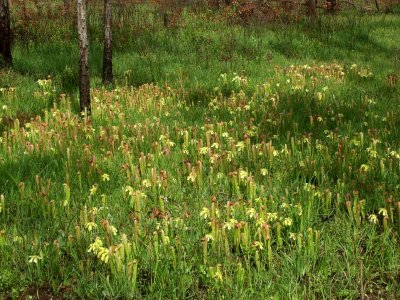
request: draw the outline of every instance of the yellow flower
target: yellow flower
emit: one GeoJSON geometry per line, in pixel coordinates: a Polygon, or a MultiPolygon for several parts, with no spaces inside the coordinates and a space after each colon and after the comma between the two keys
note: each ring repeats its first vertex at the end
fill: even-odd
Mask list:
{"type": "Polygon", "coordinates": [[[167,138],[166,144],[167,146],[172,147],[176,144],[172,141],[168,139],[167,138]]]}
{"type": "Polygon", "coordinates": [[[145,178],[142,182],[142,186],[146,188],[147,188],[151,187],[151,183],[150,180],[146,179],[145,178]]]}
{"type": "Polygon", "coordinates": [[[43,257],[39,255],[31,255],[33,256],[29,256],[29,263],[39,264],[37,263],[42,260],[43,260],[43,257]]]}
{"type": "Polygon", "coordinates": [[[108,174],[104,173],[102,176],[102,181],[107,182],[105,181],[110,181],[110,176],[108,174]]]}
{"type": "Polygon", "coordinates": [[[94,229],[97,228],[97,224],[93,222],[89,222],[85,224],[85,228],[90,232],[94,229]]]}
{"type": "Polygon", "coordinates": [[[296,207],[297,208],[297,212],[298,216],[302,216],[303,212],[301,204],[297,204],[296,207]]]}
{"type": "Polygon", "coordinates": [[[378,223],[378,219],[376,215],[375,214],[371,214],[368,218],[371,223],[376,224],[378,223]]]}
{"type": "Polygon", "coordinates": [[[111,225],[110,227],[109,225],[109,228],[110,232],[114,235],[116,235],[118,231],[115,227],[111,225]]]}
{"type": "Polygon", "coordinates": [[[360,77],[364,78],[367,78],[372,76],[372,72],[367,68],[363,69],[362,69],[357,73],[360,77]]]}
{"type": "Polygon", "coordinates": [[[200,217],[201,217],[205,219],[211,218],[210,217],[210,211],[207,207],[203,207],[202,211],[200,213],[200,217]]]}
{"type": "Polygon", "coordinates": [[[99,237],[97,237],[95,241],[91,245],[90,243],[88,251],[89,253],[91,252],[95,254],[102,262],[107,263],[108,263],[110,255],[110,249],[103,247],[103,243],[99,237]]]}
{"type": "Polygon", "coordinates": [[[227,138],[225,139],[229,138],[229,133],[227,132],[223,132],[222,135],[222,137],[227,138]]]}
{"type": "Polygon", "coordinates": [[[252,246],[252,247],[257,248],[260,250],[263,250],[264,248],[262,242],[258,241],[254,241],[254,242],[252,246]]]}
{"type": "Polygon", "coordinates": [[[124,190],[125,194],[127,194],[131,196],[134,194],[134,189],[130,186],[126,186],[124,190]]]}
{"type": "Polygon", "coordinates": [[[246,215],[252,219],[255,218],[257,212],[256,211],[254,208],[248,208],[246,211],[246,215]]]}
{"type": "Polygon", "coordinates": [[[23,237],[17,235],[13,237],[13,242],[15,243],[19,243],[20,245],[23,241],[23,237]]]}
{"type": "Polygon", "coordinates": [[[212,277],[217,281],[222,281],[223,279],[223,277],[221,269],[221,264],[218,264],[215,268],[211,267],[210,270],[212,274],[212,277]]]}
{"type": "Polygon", "coordinates": [[[200,147],[199,153],[203,155],[208,153],[208,147],[202,147],[201,149],[200,147]]]}
{"type": "Polygon", "coordinates": [[[102,247],[103,248],[98,249],[97,257],[103,262],[107,264],[109,260],[110,254],[110,250],[106,248],[102,247]]]}
{"type": "Polygon", "coordinates": [[[233,229],[238,222],[238,221],[232,218],[233,219],[231,219],[227,222],[225,222],[223,228],[229,230],[233,229]]]}
{"type": "Polygon", "coordinates": [[[236,149],[237,147],[238,152],[242,152],[243,151],[245,147],[245,143],[242,141],[238,142],[236,145],[236,149]]]}
{"type": "Polygon", "coordinates": [[[206,240],[208,242],[213,240],[214,238],[213,239],[212,234],[207,234],[206,236],[205,234],[204,240],[206,240]]]}
{"type": "Polygon", "coordinates": [[[102,240],[98,237],[97,236],[95,242],[89,245],[89,248],[87,252],[91,253],[89,252],[97,253],[97,250],[103,246],[103,244],[102,240]]]}
{"type": "Polygon", "coordinates": [[[360,170],[363,172],[368,172],[370,168],[367,164],[363,164],[360,166],[360,170]]]}
{"type": "Polygon", "coordinates": [[[388,216],[388,214],[387,209],[383,208],[380,208],[378,212],[379,214],[383,216],[383,217],[388,216]]]}
{"type": "Polygon", "coordinates": [[[285,202],[284,202],[280,205],[282,209],[288,209],[290,207],[289,204],[288,204],[285,202]]]}
{"type": "Polygon", "coordinates": [[[192,171],[187,178],[187,180],[192,182],[194,183],[196,179],[196,175],[195,171],[192,171]]]}
{"type": "Polygon", "coordinates": [[[93,185],[92,186],[90,190],[90,196],[94,196],[96,194],[97,190],[97,186],[93,185]]]}
{"type": "Polygon", "coordinates": [[[289,235],[289,239],[293,241],[296,241],[296,233],[290,232],[289,235]]]}
{"type": "Polygon", "coordinates": [[[274,222],[273,221],[277,220],[278,216],[278,214],[276,213],[267,213],[267,217],[268,221],[274,222]]]}
{"type": "Polygon", "coordinates": [[[258,227],[262,227],[266,224],[264,219],[263,218],[259,218],[256,222],[256,226],[258,227]]]}
{"type": "Polygon", "coordinates": [[[290,227],[291,226],[293,222],[291,218],[285,218],[283,221],[283,225],[287,227],[290,227]]]}
{"type": "Polygon", "coordinates": [[[233,152],[229,151],[228,150],[227,161],[230,162],[235,158],[235,154],[233,152]]]}
{"type": "Polygon", "coordinates": [[[248,177],[248,172],[244,171],[245,170],[241,170],[240,169],[239,174],[240,179],[244,179],[248,177]]]}
{"type": "Polygon", "coordinates": [[[371,158],[376,158],[377,156],[377,151],[373,150],[369,150],[369,154],[371,158]]]}

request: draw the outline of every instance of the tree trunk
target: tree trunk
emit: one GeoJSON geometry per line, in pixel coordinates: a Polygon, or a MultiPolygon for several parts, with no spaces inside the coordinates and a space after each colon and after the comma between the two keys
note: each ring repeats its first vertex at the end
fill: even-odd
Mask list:
{"type": "Polygon", "coordinates": [[[111,83],[113,79],[112,53],[112,0],[104,0],[104,42],[103,65],[103,84],[111,83]]]}
{"type": "Polygon", "coordinates": [[[11,44],[11,37],[10,20],[9,5],[8,0],[0,0],[0,56],[0,68],[4,63],[4,66],[8,67],[12,65],[11,44]],[[1,61],[3,59],[3,64],[1,61]]]}
{"type": "Polygon", "coordinates": [[[380,11],[380,6],[379,8],[378,0],[375,0],[375,4],[378,12],[380,11]]]}
{"type": "Polygon", "coordinates": [[[80,111],[83,112],[86,110],[89,115],[91,111],[90,94],[90,88],[89,67],[88,58],[89,50],[87,29],[86,8],[86,0],[77,0],[77,22],[79,41],[79,81],[80,103],[80,111]]]}
{"type": "Polygon", "coordinates": [[[337,4],[337,0],[327,0],[328,6],[328,12],[333,14],[336,10],[337,6],[336,8],[337,4]]]}
{"type": "Polygon", "coordinates": [[[308,16],[313,17],[317,16],[316,15],[316,0],[307,0],[308,16]]]}
{"type": "Polygon", "coordinates": [[[71,15],[71,11],[70,0],[63,0],[63,12],[65,16],[69,17],[71,15]]]}

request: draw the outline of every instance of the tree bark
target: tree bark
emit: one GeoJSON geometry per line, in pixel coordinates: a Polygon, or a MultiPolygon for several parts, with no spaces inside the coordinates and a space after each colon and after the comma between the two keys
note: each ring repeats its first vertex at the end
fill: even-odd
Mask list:
{"type": "Polygon", "coordinates": [[[91,111],[90,90],[89,64],[88,59],[89,53],[89,49],[87,29],[86,6],[86,0],[77,0],[77,22],[79,42],[79,81],[80,103],[80,111],[83,112],[86,110],[89,115],[91,111]]]}
{"type": "Polygon", "coordinates": [[[378,0],[375,0],[375,4],[378,12],[380,11],[380,6],[379,8],[378,0]]]}
{"type": "Polygon", "coordinates": [[[317,16],[316,15],[316,0],[307,0],[308,16],[313,17],[317,16]]]}
{"type": "Polygon", "coordinates": [[[63,0],[63,12],[68,18],[71,15],[71,11],[70,0],[63,0]]]}
{"type": "Polygon", "coordinates": [[[333,14],[336,10],[337,0],[327,0],[328,6],[328,12],[333,14]]]}
{"type": "Polygon", "coordinates": [[[10,16],[9,9],[9,5],[8,0],[0,0],[0,56],[0,68],[2,64],[6,67],[12,66],[11,42],[10,16]],[[3,64],[1,61],[3,59],[3,64]]]}
{"type": "Polygon", "coordinates": [[[103,65],[103,76],[102,78],[103,84],[111,83],[113,79],[112,51],[112,0],[104,0],[104,42],[103,65]]]}

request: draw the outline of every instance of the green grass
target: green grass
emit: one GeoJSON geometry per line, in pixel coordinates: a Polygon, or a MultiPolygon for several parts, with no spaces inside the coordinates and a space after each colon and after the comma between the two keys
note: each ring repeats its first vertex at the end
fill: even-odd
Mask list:
{"type": "Polygon", "coordinates": [[[22,42],[14,45],[14,69],[0,72],[1,129],[0,148],[0,227],[0,298],[38,297],[48,295],[68,299],[185,299],[352,299],[356,298],[395,299],[400,297],[399,275],[400,189],[400,101],[399,86],[389,86],[387,76],[399,72],[399,37],[396,33],[400,17],[395,15],[325,17],[313,24],[306,21],[288,25],[249,26],[229,25],[223,21],[214,25],[209,15],[184,13],[179,27],[164,30],[149,11],[143,24],[116,29],[114,59],[116,84],[108,89],[101,87],[101,52],[99,23],[91,19],[91,60],[93,112],[91,118],[78,118],[76,48],[63,41],[74,33],[61,25],[55,34],[30,42],[28,53],[22,42]],[[36,80],[52,78],[41,85],[36,80]]]}
{"type": "MultiPolygon", "coordinates": [[[[395,15],[372,16],[339,16],[333,19],[325,18],[313,24],[305,22],[290,25],[278,24],[259,26],[220,25],[222,21],[213,24],[206,15],[199,15],[194,21],[191,15],[184,14],[180,26],[173,29],[164,29],[155,15],[147,13],[148,16],[135,21],[134,25],[119,28],[115,30],[114,39],[115,48],[114,63],[117,83],[126,83],[125,71],[130,70],[129,83],[137,86],[144,83],[153,82],[160,84],[167,82],[176,86],[182,84],[190,90],[200,90],[208,92],[213,89],[215,80],[220,74],[236,72],[243,73],[253,80],[253,84],[260,84],[273,73],[273,66],[284,65],[338,61],[348,64],[356,63],[371,67],[375,75],[385,77],[389,71],[398,71],[398,41],[396,31],[399,25],[398,19],[395,15]]],[[[73,26],[69,31],[55,29],[62,28],[62,24],[55,23],[53,35],[43,29],[43,35],[37,34],[34,41],[29,44],[28,51],[25,43],[17,43],[14,48],[15,70],[36,80],[52,75],[61,91],[76,92],[78,74],[76,61],[77,51],[73,26]]],[[[102,66],[102,51],[100,25],[98,19],[91,21],[91,71],[94,85],[99,85],[102,66]]]]}

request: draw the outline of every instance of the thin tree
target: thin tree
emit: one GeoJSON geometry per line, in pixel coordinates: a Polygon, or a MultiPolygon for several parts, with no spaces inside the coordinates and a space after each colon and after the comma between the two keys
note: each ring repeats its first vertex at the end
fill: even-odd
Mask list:
{"type": "Polygon", "coordinates": [[[335,11],[337,7],[337,0],[327,0],[327,4],[328,4],[327,10],[328,12],[333,14],[335,11]]]}
{"type": "Polygon", "coordinates": [[[89,54],[89,49],[87,29],[86,6],[86,0],[77,0],[77,22],[79,42],[79,81],[80,103],[80,111],[83,112],[86,110],[89,115],[91,111],[90,90],[89,64],[88,58],[89,54]]]}
{"type": "Polygon", "coordinates": [[[379,5],[378,0],[375,0],[375,4],[378,12],[380,11],[380,9],[379,5]]]}
{"type": "Polygon", "coordinates": [[[104,0],[104,42],[103,65],[103,74],[102,78],[103,84],[111,83],[113,79],[112,51],[112,0],[104,0]]]}
{"type": "Polygon", "coordinates": [[[3,64],[6,68],[12,65],[11,42],[10,16],[8,0],[0,0],[0,68],[3,64]],[[3,59],[3,63],[1,62],[3,59]]]}
{"type": "Polygon", "coordinates": [[[308,12],[307,10],[308,16],[313,17],[317,16],[316,15],[316,0],[307,0],[307,4],[308,12]]]}
{"type": "Polygon", "coordinates": [[[63,0],[63,9],[66,16],[69,16],[70,14],[70,0],[63,0]]]}

